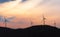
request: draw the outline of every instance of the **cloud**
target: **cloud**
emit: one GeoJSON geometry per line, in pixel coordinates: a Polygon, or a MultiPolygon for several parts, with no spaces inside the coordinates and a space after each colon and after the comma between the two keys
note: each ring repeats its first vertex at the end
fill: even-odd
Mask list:
{"type": "Polygon", "coordinates": [[[44,4],[47,5],[60,5],[60,0],[42,0],[41,4],[44,5],[44,4]]]}
{"type": "Polygon", "coordinates": [[[9,24],[13,25],[25,25],[29,24],[29,21],[28,20],[24,18],[23,20],[22,18],[17,21],[15,23],[14,21],[9,24]]]}
{"type": "Polygon", "coordinates": [[[20,2],[25,2],[29,0],[23,0],[20,2]]]}
{"type": "Polygon", "coordinates": [[[10,2],[11,1],[16,1],[14,0],[0,0],[0,3],[10,2]]]}
{"type": "Polygon", "coordinates": [[[26,22],[22,20],[22,21],[15,22],[18,24],[22,25],[28,23],[26,22]]]}
{"type": "Polygon", "coordinates": [[[7,19],[7,20],[11,21],[16,18],[13,16],[8,18],[7,19]]]}
{"type": "Polygon", "coordinates": [[[3,15],[4,12],[8,14],[18,13],[16,12],[20,13],[23,12],[21,13],[28,11],[30,9],[34,8],[39,4],[41,0],[28,0],[28,1],[24,3],[19,3],[22,1],[20,0],[15,0],[17,1],[3,3],[0,7],[0,13],[1,11],[3,15]]]}

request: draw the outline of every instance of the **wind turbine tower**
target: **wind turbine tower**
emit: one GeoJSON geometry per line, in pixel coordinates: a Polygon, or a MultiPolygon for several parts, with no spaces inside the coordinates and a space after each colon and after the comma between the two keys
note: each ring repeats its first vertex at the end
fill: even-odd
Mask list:
{"type": "Polygon", "coordinates": [[[33,26],[33,23],[30,17],[30,25],[33,26]]]}
{"type": "Polygon", "coordinates": [[[56,21],[54,21],[54,25],[56,28],[56,21]]]}
{"type": "Polygon", "coordinates": [[[31,20],[31,26],[33,26],[33,22],[31,20]]]}
{"type": "Polygon", "coordinates": [[[6,28],[7,26],[7,22],[6,17],[4,17],[4,22],[6,28]]]}

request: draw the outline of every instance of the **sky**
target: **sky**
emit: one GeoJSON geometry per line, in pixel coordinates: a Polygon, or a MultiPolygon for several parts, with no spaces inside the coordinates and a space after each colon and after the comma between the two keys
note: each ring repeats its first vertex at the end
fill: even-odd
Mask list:
{"type": "Polygon", "coordinates": [[[43,14],[46,18],[46,24],[49,25],[54,26],[54,20],[56,23],[56,27],[60,28],[60,0],[0,0],[0,26],[1,26],[5,27],[4,18],[5,17],[7,21],[7,27],[12,28],[25,28],[36,25],[41,25],[43,23],[42,20],[42,16],[43,14]],[[32,20],[33,24],[31,26],[31,22],[32,20]]]}

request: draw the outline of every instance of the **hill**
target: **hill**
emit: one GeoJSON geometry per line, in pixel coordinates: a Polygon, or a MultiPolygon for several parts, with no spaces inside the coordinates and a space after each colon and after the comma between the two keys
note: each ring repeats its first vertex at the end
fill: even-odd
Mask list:
{"type": "Polygon", "coordinates": [[[45,37],[60,37],[60,29],[58,29],[58,28],[47,25],[36,25],[38,26],[33,26],[26,29],[26,31],[27,31],[31,34],[28,34],[32,37],[42,37],[40,36],[45,37]]]}
{"type": "Polygon", "coordinates": [[[8,28],[0,27],[0,37],[60,37],[60,29],[58,29],[58,28],[46,25],[36,25],[38,26],[33,26],[28,28],[22,29],[12,29],[8,28]]]}

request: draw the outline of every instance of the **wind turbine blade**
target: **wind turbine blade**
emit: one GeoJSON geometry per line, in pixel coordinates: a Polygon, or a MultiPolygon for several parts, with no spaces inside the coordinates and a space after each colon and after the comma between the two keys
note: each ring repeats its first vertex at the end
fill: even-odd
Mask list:
{"type": "Polygon", "coordinates": [[[9,17],[11,18],[7,18],[6,20],[11,21],[16,17],[9,17]]]}

